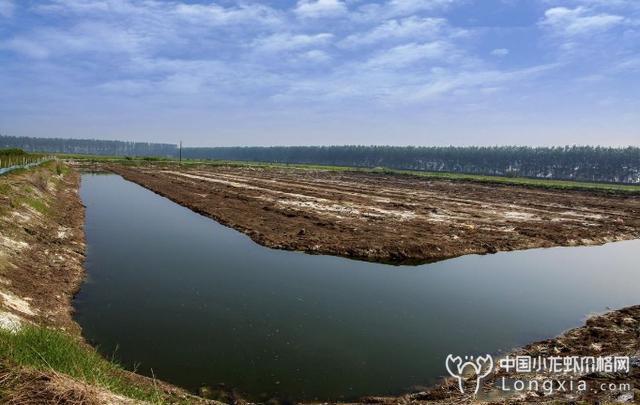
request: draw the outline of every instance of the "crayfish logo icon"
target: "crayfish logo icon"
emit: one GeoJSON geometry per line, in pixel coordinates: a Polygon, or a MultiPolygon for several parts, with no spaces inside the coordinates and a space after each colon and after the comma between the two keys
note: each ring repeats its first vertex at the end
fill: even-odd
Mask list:
{"type": "Polygon", "coordinates": [[[490,374],[493,369],[493,358],[489,355],[479,356],[474,359],[474,356],[464,356],[464,358],[449,354],[446,359],[446,368],[450,375],[457,379],[460,391],[464,394],[465,392],[472,391],[474,396],[477,395],[481,385],[481,380],[490,374]],[[465,386],[465,379],[463,375],[470,370],[475,377],[475,384],[472,386],[465,386]]]}

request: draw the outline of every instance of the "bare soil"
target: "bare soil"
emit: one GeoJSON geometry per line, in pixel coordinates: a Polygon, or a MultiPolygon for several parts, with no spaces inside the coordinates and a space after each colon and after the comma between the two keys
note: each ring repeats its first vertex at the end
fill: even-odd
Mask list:
{"type": "MultiPolygon", "coordinates": [[[[568,331],[558,337],[533,343],[511,352],[510,356],[526,356],[548,358],[552,356],[564,357],[575,356],[630,356],[630,372],[552,375],[541,373],[532,373],[520,374],[499,370],[485,379],[478,397],[460,394],[456,380],[446,379],[436,386],[428,390],[399,397],[370,397],[362,399],[361,403],[395,404],[468,404],[489,403],[494,404],[517,403],[584,404],[635,403],[640,399],[640,306],[634,306],[590,317],[583,326],[568,331]],[[518,393],[507,393],[502,390],[500,382],[504,376],[507,380],[516,378],[524,381],[554,378],[565,380],[585,381],[590,389],[583,392],[577,390],[557,391],[548,396],[543,392],[529,391],[518,393]],[[621,390],[617,389],[601,391],[597,388],[602,384],[612,384],[618,388],[622,384],[630,384],[632,390],[621,390]]],[[[469,376],[470,383],[474,376],[469,376]]]]}
{"type": "Polygon", "coordinates": [[[516,186],[428,179],[412,176],[343,171],[260,167],[203,166],[182,168],[172,165],[135,166],[111,165],[110,170],[180,204],[245,233],[258,243],[270,247],[319,254],[330,254],[371,261],[419,264],[470,254],[482,254],[541,247],[591,245],[640,237],[640,196],[620,195],[583,191],[566,191],[516,186]]]}
{"type": "Polygon", "coordinates": [[[65,175],[55,175],[50,169],[36,168],[23,173],[1,176],[0,183],[5,191],[0,196],[0,256],[2,260],[0,267],[0,308],[5,315],[9,314],[32,323],[65,329],[74,334],[80,334],[80,328],[72,319],[71,300],[84,278],[84,208],[78,196],[80,176],[71,170],[65,175]]]}

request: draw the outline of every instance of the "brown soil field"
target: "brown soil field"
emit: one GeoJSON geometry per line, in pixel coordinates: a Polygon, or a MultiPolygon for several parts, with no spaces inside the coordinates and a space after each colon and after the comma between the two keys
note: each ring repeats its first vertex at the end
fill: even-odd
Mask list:
{"type": "Polygon", "coordinates": [[[269,247],[398,264],[416,264],[436,261],[468,254],[482,254],[542,247],[592,245],[621,240],[640,238],[640,196],[572,190],[560,190],[459,181],[437,180],[405,175],[293,168],[218,166],[179,167],[166,165],[136,166],[113,165],[108,168],[122,176],[178,203],[249,235],[255,242],[269,247]]]}

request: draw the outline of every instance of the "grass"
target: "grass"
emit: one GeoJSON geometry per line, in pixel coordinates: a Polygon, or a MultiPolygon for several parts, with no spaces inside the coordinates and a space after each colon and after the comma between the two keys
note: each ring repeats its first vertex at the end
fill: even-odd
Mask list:
{"type": "Polygon", "coordinates": [[[58,176],[62,175],[66,175],[69,171],[69,168],[61,162],[60,161],[56,161],[55,164],[55,171],[58,176]]]}
{"type": "Polygon", "coordinates": [[[118,364],[106,360],[94,350],[81,343],[77,340],[61,331],[35,326],[25,326],[19,331],[15,333],[0,329],[0,358],[16,365],[23,366],[46,372],[47,371],[64,374],[87,384],[104,388],[114,393],[135,399],[147,401],[154,403],[162,403],[162,393],[152,388],[142,387],[127,380],[124,376],[124,371],[118,364]]]}
{"type": "Polygon", "coordinates": [[[0,183],[0,195],[8,195],[11,190],[11,186],[8,184],[4,183],[0,183]]]}
{"type": "Polygon", "coordinates": [[[29,206],[41,214],[46,215],[49,213],[49,208],[44,201],[35,197],[29,196],[24,196],[16,199],[15,204],[19,205],[24,204],[29,206]]]}
{"type": "Polygon", "coordinates": [[[39,196],[41,191],[46,193],[50,176],[56,170],[54,164],[59,162],[45,162],[37,167],[26,169],[17,169],[0,177],[0,196],[9,198],[10,204],[6,204],[0,205],[0,216],[10,207],[16,208],[23,204],[32,208],[36,211],[47,216],[50,212],[49,205],[39,196]],[[25,185],[16,190],[11,187],[11,180],[20,175],[27,175],[28,182],[31,186],[25,185]],[[36,193],[36,189],[40,191],[36,193]]]}
{"type": "MultiPolygon", "coordinates": [[[[308,164],[293,164],[216,160],[182,160],[182,166],[202,165],[271,168],[293,168],[311,170],[321,170],[351,172],[377,173],[391,175],[406,175],[438,180],[463,181],[492,184],[514,185],[559,190],[581,190],[629,194],[640,194],[640,185],[560,180],[533,178],[482,175],[461,173],[435,172],[381,168],[366,168],[308,164]]],[[[169,164],[177,164],[178,160],[167,158],[140,158],[85,155],[57,155],[61,158],[68,158],[107,163],[115,163],[136,166],[140,165],[169,164]]]]}

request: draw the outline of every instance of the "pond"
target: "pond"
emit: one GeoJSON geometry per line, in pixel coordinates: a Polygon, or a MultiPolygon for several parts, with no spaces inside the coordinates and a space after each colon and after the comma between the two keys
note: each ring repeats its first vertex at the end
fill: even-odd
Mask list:
{"type": "Polygon", "coordinates": [[[74,301],[76,316],[85,337],[107,356],[113,355],[129,368],[192,390],[221,383],[245,393],[251,399],[339,400],[377,394],[398,394],[434,383],[445,374],[444,360],[447,354],[496,354],[536,340],[554,336],[569,328],[581,325],[588,313],[637,304],[640,273],[637,267],[640,241],[621,242],[595,247],[539,249],[482,256],[474,255],[421,266],[395,266],[269,249],[256,244],[246,236],[176,204],[118,176],[84,174],[80,193],[86,207],[87,279],[74,301]]]}

